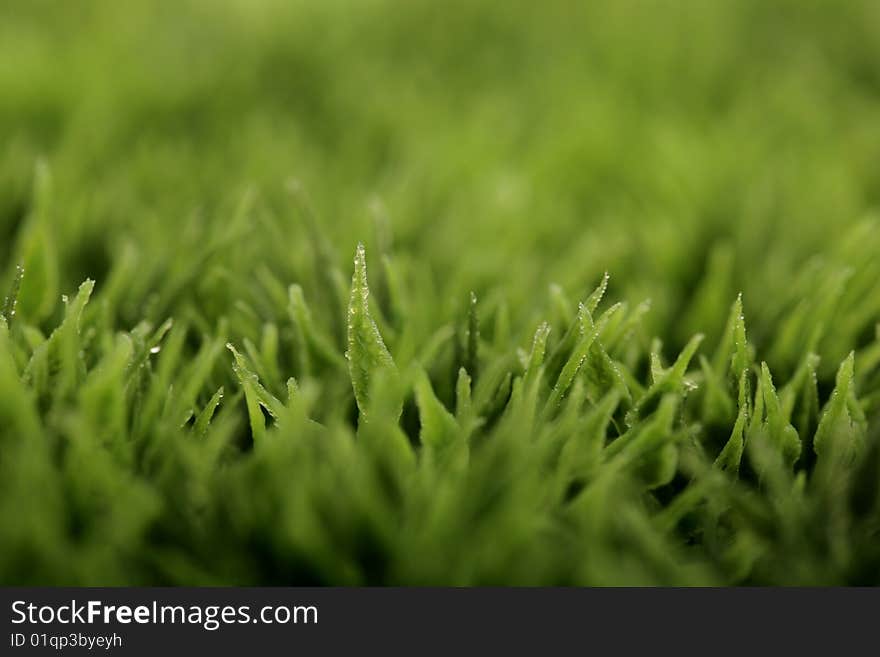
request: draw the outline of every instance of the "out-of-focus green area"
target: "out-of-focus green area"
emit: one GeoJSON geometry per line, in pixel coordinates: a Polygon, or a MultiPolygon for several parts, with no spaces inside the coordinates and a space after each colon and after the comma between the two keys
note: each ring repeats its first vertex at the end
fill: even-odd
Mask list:
{"type": "MultiPolygon", "coordinates": [[[[880,201],[880,122],[880,10],[874,2],[541,2],[328,2],[6,2],[0,22],[0,138],[3,142],[0,211],[7,275],[15,228],[28,210],[35,159],[48,160],[57,185],[52,229],[67,289],[87,275],[102,279],[123,243],[132,243],[143,257],[141,277],[159,287],[169,259],[188,258],[167,235],[227,222],[225,211],[251,183],[272,199],[290,176],[299,179],[317,206],[337,253],[345,258],[368,231],[370,198],[383,199],[400,244],[439,275],[444,288],[504,286],[526,299],[543,293],[549,280],[578,289],[607,268],[628,295],[652,297],[654,327],[669,327],[682,312],[715,244],[725,242],[733,248],[735,279],[727,296],[741,288],[762,329],[775,317],[792,275],[880,201]]],[[[281,254],[261,256],[274,263],[302,247],[288,243],[281,254]]],[[[258,252],[265,242],[256,226],[247,243],[258,252]]]]}
{"type": "MultiPolygon", "coordinates": [[[[598,553],[607,570],[556,568],[605,531],[593,528],[557,551],[517,552],[506,544],[443,568],[422,563],[410,550],[421,546],[432,560],[472,527],[471,541],[525,540],[539,518],[542,531],[561,531],[550,511],[495,516],[486,508],[456,525],[444,515],[418,540],[393,523],[432,508],[427,477],[379,539],[365,529],[373,515],[392,517],[379,502],[322,509],[311,522],[262,535],[246,523],[225,528],[218,516],[272,519],[289,512],[282,483],[289,454],[247,464],[240,479],[212,480],[215,464],[203,455],[164,459],[150,451],[176,430],[161,428],[159,394],[182,395],[180,412],[203,409],[221,383],[243,414],[224,341],[253,343],[248,356],[268,391],[285,400],[288,376],[314,390],[313,415],[324,424],[354,426],[356,409],[341,359],[351,253],[363,241],[380,285],[373,296],[385,312],[378,324],[397,362],[420,358],[440,399],[452,405],[458,354],[443,341],[443,326],[459,335],[470,290],[480,299],[484,366],[517,373],[516,348],[528,351],[538,321],[555,319],[551,347],[605,270],[612,274],[608,296],[634,307],[650,299],[635,338],[609,354],[649,386],[653,352],[671,363],[694,333],[705,333],[707,354],[726,354],[722,337],[731,304],[742,291],[755,377],[766,360],[779,387],[803,370],[806,354],[816,352],[817,407],[796,430],[813,433],[842,361],[854,350],[862,412],[873,418],[878,410],[875,330],[880,308],[880,4],[872,0],[517,2],[166,0],[151,2],[7,0],[0,5],[0,290],[10,289],[19,263],[26,269],[10,341],[3,471],[22,471],[24,461],[54,464],[9,484],[0,525],[32,503],[33,527],[0,532],[9,549],[0,570],[4,582],[244,582],[621,583],[771,582],[807,515],[794,519],[785,540],[750,534],[734,545],[744,564],[657,572],[614,558],[611,540],[598,553]],[[181,363],[210,347],[201,375],[181,378],[174,359],[157,381],[134,385],[124,366],[125,399],[92,397],[80,389],[96,367],[114,380],[114,331],[154,331],[169,317],[187,328],[180,338],[181,363]],[[27,364],[62,318],[61,294],[72,295],[86,277],[97,282],[79,337],[58,353],[82,353],[82,371],[46,398],[57,373],[78,371],[74,361],[48,359],[43,380],[27,364]],[[53,487],[70,464],[66,440],[107,425],[118,428],[94,448],[125,465],[119,479],[89,457],[95,472],[53,487]],[[323,342],[317,347],[285,308],[288,284],[299,284],[323,342]],[[131,525],[103,504],[130,476],[137,482],[131,525]],[[178,518],[169,506],[190,466],[206,478],[178,518]],[[17,450],[25,426],[49,436],[46,455],[17,450]],[[203,552],[227,529],[230,552],[209,563],[203,552]],[[230,492],[239,500],[253,486],[255,501],[219,508],[215,500],[230,492]],[[64,507],[65,491],[91,489],[77,511],[64,507]],[[318,354],[307,364],[294,352],[299,338],[318,354]],[[34,424],[26,424],[16,398],[35,404],[34,424]],[[773,559],[749,572],[769,545],[779,547],[773,559]],[[24,501],[46,486],[52,502],[24,501]],[[66,572],[59,555],[67,550],[74,565],[66,572]],[[46,545],[64,536],[56,556],[46,545]],[[99,407],[111,416],[80,416],[99,407]]],[[[876,552],[810,578],[812,554],[779,578],[798,582],[878,579],[876,552]]],[[[733,430],[736,413],[709,417],[704,409],[681,420],[719,449],[733,430]]],[[[647,504],[667,505],[689,476],[680,471],[674,486],[647,504]]],[[[243,422],[223,435],[249,455],[243,422]]],[[[525,484],[505,498],[512,507],[542,487],[525,484]]],[[[845,549],[876,541],[869,522],[845,549]]],[[[418,435],[418,414],[404,409],[403,430],[418,435]]],[[[330,463],[349,463],[335,447],[327,447],[330,463]]],[[[495,470],[477,458],[477,469],[488,481],[495,470]]],[[[289,504],[310,506],[313,489],[289,504]]],[[[448,484],[446,502],[466,490],[448,484]]]]}

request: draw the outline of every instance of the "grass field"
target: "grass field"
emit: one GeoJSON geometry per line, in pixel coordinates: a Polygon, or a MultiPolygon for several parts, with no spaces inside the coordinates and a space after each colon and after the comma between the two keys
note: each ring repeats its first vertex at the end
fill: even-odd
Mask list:
{"type": "Polygon", "coordinates": [[[872,0],[514,2],[412,0],[71,2],[8,0],[0,4],[0,303],[0,530],[0,584],[148,585],[281,584],[387,585],[880,585],[880,4],[872,0]]]}

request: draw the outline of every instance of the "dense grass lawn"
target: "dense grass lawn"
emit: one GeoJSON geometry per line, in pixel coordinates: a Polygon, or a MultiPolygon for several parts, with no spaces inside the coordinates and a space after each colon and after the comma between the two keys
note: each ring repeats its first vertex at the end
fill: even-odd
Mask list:
{"type": "Polygon", "coordinates": [[[319,584],[584,585],[880,584],[880,5],[875,0],[577,1],[196,0],[72,2],[7,0],[0,5],[0,303],[0,482],[0,584],[319,584]]]}

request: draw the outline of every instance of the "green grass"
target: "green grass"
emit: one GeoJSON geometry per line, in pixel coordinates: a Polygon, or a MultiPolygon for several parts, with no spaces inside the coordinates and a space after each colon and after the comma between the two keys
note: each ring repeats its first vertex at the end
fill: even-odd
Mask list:
{"type": "Polygon", "coordinates": [[[581,585],[880,584],[880,91],[880,12],[875,1],[597,2],[272,2],[62,2],[13,0],[0,7],[0,290],[8,290],[0,321],[0,584],[312,584],[581,585]]]}

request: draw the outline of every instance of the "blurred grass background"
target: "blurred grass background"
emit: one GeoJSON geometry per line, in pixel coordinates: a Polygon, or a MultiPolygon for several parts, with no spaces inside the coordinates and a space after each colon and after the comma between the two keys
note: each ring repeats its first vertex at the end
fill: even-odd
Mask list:
{"type": "MultiPolygon", "coordinates": [[[[730,249],[732,273],[725,303],[741,287],[760,331],[772,325],[792,275],[880,201],[880,122],[880,9],[874,1],[690,2],[382,2],[65,2],[11,0],[0,11],[0,232],[7,279],[16,229],[28,213],[35,160],[47,160],[56,184],[51,230],[66,291],[87,276],[104,280],[117,253],[129,244],[139,255],[139,276],[157,288],[170,263],[190,256],[168,233],[207,232],[224,222],[246,187],[253,184],[287,221],[282,183],[293,176],[306,188],[340,259],[370,232],[369,200],[379,197],[387,209],[399,244],[438,275],[438,296],[462,286],[482,290],[500,285],[524,300],[544,293],[549,280],[577,290],[608,269],[620,295],[653,299],[653,328],[681,343],[689,336],[675,327],[716,246],[730,249]]],[[[294,243],[268,251],[257,227],[244,242],[243,271],[257,258],[283,268],[301,247],[294,243]]]]}
{"type": "MultiPolygon", "coordinates": [[[[301,280],[319,258],[288,190],[293,181],[308,194],[332,261],[348,264],[357,242],[382,252],[376,217],[388,217],[399,265],[414,291],[415,342],[422,344],[476,292],[493,317],[505,309],[518,339],[531,334],[551,282],[578,299],[608,270],[611,296],[636,303],[651,299],[644,335],[662,337],[666,356],[673,357],[697,330],[717,344],[732,300],[743,291],[750,339],[778,376],[791,375],[809,348],[821,354],[820,385],[827,394],[838,366],[850,351],[870,344],[880,309],[876,212],[880,190],[880,4],[872,0],[800,0],[539,2],[339,0],[103,1],[5,0],[0,7],[0,288],[8,290],[19,262],[27,269],[18,313],[46,333],[61,319],[58,298],[88,277],[96,280],[107,327],[129,330],[140,321],[180,317],[207,331],[221,318],[239,313],[241,300],[261,311],[255,273],[263,267],[285,284],[301,280]],[[250,190],[254,209],[242,224],[232,219],[250,190]]],[[[305,291],[325,322],[335,310],[329,287],[314,284],[305,291]]]]}

